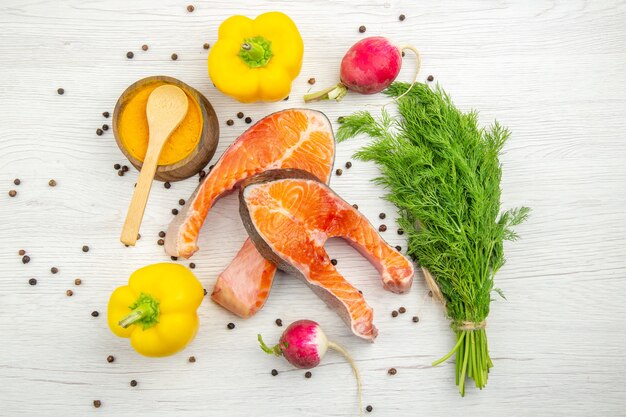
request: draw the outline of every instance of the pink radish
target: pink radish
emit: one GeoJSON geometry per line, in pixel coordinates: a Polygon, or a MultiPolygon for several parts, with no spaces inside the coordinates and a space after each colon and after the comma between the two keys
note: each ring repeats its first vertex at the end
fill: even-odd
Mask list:
{"type": "Polygon", "coordinates": [[[286,360],[294,366],[301,369],[308,369],[316,367],[324,356],[329,348],[339,352],[345,357],[350,364],[357,380],[357,384],[360,406],[360,412],[362,416],[362,391],[360,373],[353,359],[343,347],[328,340],[325,334],[316,322],[309,320],[299,320],[289,325],[282,335],[278,344],[270,348],[264,342],[260,333],[258,337],[259,342],[263,351],[276,356],[284,356],[286,360]]]}
{"type": "Polygon", "coordinates": [[[384,37],[368,37],[354,44],[344,56],[341,63],[340,78],[341,82],[334,86],[321,91],[305,95],[304,98],[305,102],[328,99],[339,101],[347,94],[348,90],[364,94],[372,94],[380,92],[390,85],[398,76],[402,62],[402,51],[408,49],[415,53],[417,60],[417,66],[413,83],[414,84],[421,65],[420,55],[415,47],[408,45],[396,46],[384,37]]]}

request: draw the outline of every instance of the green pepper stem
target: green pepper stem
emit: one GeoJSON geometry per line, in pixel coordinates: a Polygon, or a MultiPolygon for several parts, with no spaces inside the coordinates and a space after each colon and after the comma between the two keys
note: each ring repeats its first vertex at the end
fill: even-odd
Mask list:
{"type": "Polygon", "coordinates": [[[129,306],[132,311],[118,322],[121,327],[126,328],[133,324],[142,324],[144,330],[158,323],[159,309],[159,302],[151,296],[143,293],[142,292],[133,305],[129,306]]]}
{"type": "Polygon", "coordinates": [[[273,54],[272,53],[271,42],[260,36],[254,36],[256,37],[246,38],[242,44],[239,53],[239,57],[251,68],[263,67],[269,62],[273,54]]]}
{"type": "MultiPolygon", "coordinates": [[[[261,334],[258,334],[258,340],[260,344],[260,346],[263,351],[268,354],[272,354],[278,357],[282,355],[282,350],[280,349],[280,345],[278,344],[270,348],[270,347],[266,345],[262,338],[261,334]]],[[[285,347],[287,347],[287,345],[285,342],[285,347]]]]}

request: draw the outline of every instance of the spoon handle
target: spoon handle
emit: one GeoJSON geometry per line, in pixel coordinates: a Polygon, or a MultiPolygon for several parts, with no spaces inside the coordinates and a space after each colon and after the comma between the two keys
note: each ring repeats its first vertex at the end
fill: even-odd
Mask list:
{"type": "Polygon", "coordinates": [[[159,152],[151,152],[148,148],[133,195],[127,214],[126,218],[120,238],[121,242],[127,245],[134,246],[137,240],[140,227],[153,180],[158,164],[159,152]]]}

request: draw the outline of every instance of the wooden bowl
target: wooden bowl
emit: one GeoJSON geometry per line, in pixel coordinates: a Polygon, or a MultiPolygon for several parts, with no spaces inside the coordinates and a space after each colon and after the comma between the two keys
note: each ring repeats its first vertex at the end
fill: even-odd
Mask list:
{"type": "Polygon", "coordinates": [[[141,170],[142,162],[133,156],[123,145],[118,129],[119,118],[126,105],[135,94],[143,88],[153,83],[163,83],[172,84],[179,87],[195,100],[200,110],[203,124],[198,144],[188,156],[178,162],[167,165],[159,165],[154,178],[161,181],[179,181],[190,177],[198,173],[209,163],[215,152],[219,139],[219,124],[215,111],[207,99],[196,90],[178,79],[166,76],[152,76],[137,81],[129,86],[122,94],[118,100],[115,107],[112,122],[112,129],[117,145],[129,161],[137,170],[141,170]]]}

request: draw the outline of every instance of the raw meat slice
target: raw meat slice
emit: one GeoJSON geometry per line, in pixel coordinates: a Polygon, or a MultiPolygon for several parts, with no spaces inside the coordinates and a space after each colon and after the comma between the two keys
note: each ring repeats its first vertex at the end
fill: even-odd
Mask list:
{"type": "MultiPolygon", "coordinates": [[[[330,123],[323,113],[306,109],[290,109],[274,113],[262,119],[245,132],[230,146],[184,206],[180,213],[170,225],[166,236],[165,249],[169,255],[189,258],[197,249],[196,243],[199,232],[210,208],[222,196],[234,190],[240,182],[253,175],[267,169],[285,167],[306,169],[324,182],[329,180],[334,160],[335,141],[330,123]]],[[[262,257],[250,242],[246,242],[235,258],[217,279],[212,296],[214,301],[241,317],[250,317],[263,306],[269,294],[276,268],[271,262],[262,257]]]]}
{"type": "Polygon", "coordinates": [[[341,236],[362,253],[379,271],[385,288],[394,292],[401,293],[410,289],[414,272],[412,263],[384,241],[364,216],[309,173],[292,169],[266,171],[245,182],[240,191],[240,212],[245,226],[253,242],[261,254],[272,261],[281,269],[294,273],[301,278],[332,308],[336,310],[356,335],[371,341],[376,337],[377,331],[373,324],[373,312],[357,289],[347,282],[334,267],[324,249],[326,239],[341,236]]]}

